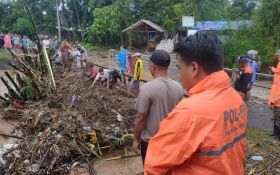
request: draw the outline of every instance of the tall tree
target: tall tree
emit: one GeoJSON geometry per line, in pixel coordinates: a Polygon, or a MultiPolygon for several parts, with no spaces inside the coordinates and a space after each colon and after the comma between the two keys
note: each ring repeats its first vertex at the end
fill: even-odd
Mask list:
{"type": "Polygon", "coordinates": [[[280,17],[280,1],[278,0],[272,0],[268,1],[266,0],[262,0],[260,6],[257,11],[255,21],[256,22],[255,25],[257,29],[264,37],[271,38],[275,47],[280,47],[280,17]]]}
{"type": "Polygon", "coordinates": [[[227,8],[228,13],[231,20],[246,20],[251,19],[253,14],[256,7],[259,2],[259,0],[234,0],[230,1],[231,5],[227,8]]]}
{"type": "Polygon", "coordinates": [[[195,0],[196,6],[197,4],[198,12],[197,17],[199,20],[206,21],[225,20],[229,19],[228,18],[227,8],[229,5],[229,1],[227,0],[210,0],[212,1],[206,0],[195,0]]]}

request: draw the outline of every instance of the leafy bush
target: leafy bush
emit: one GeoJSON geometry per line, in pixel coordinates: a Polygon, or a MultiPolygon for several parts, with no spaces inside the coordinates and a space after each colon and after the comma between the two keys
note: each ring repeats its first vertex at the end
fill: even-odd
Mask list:
{"type": "Polygon", "coordinates": [[[37,81],[37,80],[27,77],[25,77],[23,81],[24,81],[24,85],[21,89],[21,92],[26,96],[28,100],[38,100],[40,96],[40,94],[43,95],[47,92],[47,88],[42,81],[42,83],[35,82],[37,81]],[[38,89],[37,91],[34,89],[35,85],[36,84],[38,85],[38,89]]]}
{"type": "Polygon", "coordinates": [[[273,45],[271,40],[268,38],[260,36],[256,31],[247,29],[240,29],[233,34],[230,39],[225,42],[225,66],[228,67],[235,67],[235,60],[237,56],[247,53],[247,51],[252,50],[257,50],[259,53],[257,57],[257,61],[261,61],[262,65],[261,68],[262,72],[268,72],[269,68],[270,65],[274,63],[275,59],[274,52],[275,54],[275,49],[273,45]]]}
{"type": "Polygon", "coordinates": [[[18,34],[22,34],[27,35],[31,33],[32,33],[32,27],[31,23],[27,20],[23,18],[18,18],[16,21],[16,22],[13,27],[14,31],[12,31],[18,34]]]}

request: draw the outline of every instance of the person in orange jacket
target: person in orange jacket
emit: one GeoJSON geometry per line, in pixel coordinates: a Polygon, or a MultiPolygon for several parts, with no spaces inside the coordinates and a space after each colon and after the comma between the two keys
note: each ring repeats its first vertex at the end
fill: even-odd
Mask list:
{"type": "Polygon", "coordinates": [[[278,60],[277,68],[273,67],[271,67],[271,69],[274,74],[274,79],[271,91],[269,98],[269,103],[272,107],[273,105],[274,115],[274,136],[279,139],[280,139],[280,50],[277,50],[276,52],[277,62],[278,60]]]}
{"type": "Polygon", "coordinates": [[[182,83],[189,93],[189,97],[183,99],[161,123],[158,133],[150,140],[146,157],[144,168],[144,175],[244,175],[244,169],[246,140],[245,135],[248,110],[239,93],[230,86],[230,78],[223,69],[224,59],[224,52],[223,45],[216,35],[205,31],[201,31],[184,39],[175,46],[175,52],[178,53],[177,66],[179,70],[182,83]]]}

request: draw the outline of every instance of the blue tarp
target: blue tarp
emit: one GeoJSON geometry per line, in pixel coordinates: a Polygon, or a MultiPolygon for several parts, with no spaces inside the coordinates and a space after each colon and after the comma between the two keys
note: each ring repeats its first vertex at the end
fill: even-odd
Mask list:
{"type": "Polygon", "coordinates": [[[227,29],[236,30],[241,27],[243,26],[247,27],[251,27],[253,26],[253,22],[250,20],[244,20],[242,21],[197,21],[194,28],[192,29],[199,30],[223,30],[227,29]]]}

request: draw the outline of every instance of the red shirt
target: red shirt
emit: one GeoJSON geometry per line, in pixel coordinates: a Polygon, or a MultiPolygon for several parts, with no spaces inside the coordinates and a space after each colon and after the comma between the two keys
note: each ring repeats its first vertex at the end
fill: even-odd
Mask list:
{"type": "Polygon", "coordinates": [[[91,68],[89,73],[91,77],[95,77],[97,74],[97,72],[95,68],[91,68]]]}
{"type": "Polygon", "coordinates": [[[65,44],[63,45],[62,46],[61,51],[63,52],[67,52],[72,49],[71,48],[69,45],[65,44]]]}

